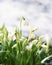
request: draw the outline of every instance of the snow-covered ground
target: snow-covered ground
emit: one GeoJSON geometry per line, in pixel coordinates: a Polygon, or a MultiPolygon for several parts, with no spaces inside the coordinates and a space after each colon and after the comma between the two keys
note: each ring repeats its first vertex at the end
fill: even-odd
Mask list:
{"type": "MultiPolygon", "coordinates": [[[[49,35],[50,39],[52,39],[52,0],[0,0],[0,26],[5,23],[5,24],[10,31],[12,31],[14,29],[15,25],[18,26],[19,24],[20,17],[23,16],[27,19],[25,20],[30,23],[32,27],[34,27],[39,26],[39,30],[37,31],[38,35],[47,34],[49,35]]],[[[28,35],[28,28],[23,27],[23,31],[24,35],[28,35]]]]}

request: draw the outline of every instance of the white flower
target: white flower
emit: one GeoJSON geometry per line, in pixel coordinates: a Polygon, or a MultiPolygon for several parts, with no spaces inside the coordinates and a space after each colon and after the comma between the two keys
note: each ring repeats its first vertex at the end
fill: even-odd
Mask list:
{"type": "Polygon", "coordinates": [[[12,38],[14,40],[17,38],[13,35],[12,38]]]}
{"type": "Polygon", "coordinates": [[[32,43],[35,44],[39,41],[37,40],[33,40],[32,43]]]}
{"type": "Polygon", "coordinates": [[[44,44],[40,45],[44,48],[46,48],[46,45],[44,44]]]}
{"type": "MultiPolygon", "coordinates": [[[[44,41],[46,42],[46,52],[48,52],[50,44],[50,40],[48,34],[47,34],[45,35],[44,36],[44,41]]],[[[44,46],[45,48],[45,45],[43,45],[44,46]]]]}
{"type": "Polygon", "coordinates": [[[27,47],[26,45],[26,49],[30,51],[32,47],[33,44],[31,42],[27,47]]]}
{"type": "Polygon", "coordinates": [[[24,37],[22,36],[20,40],[21,41],[26,37],[24,37]]]}

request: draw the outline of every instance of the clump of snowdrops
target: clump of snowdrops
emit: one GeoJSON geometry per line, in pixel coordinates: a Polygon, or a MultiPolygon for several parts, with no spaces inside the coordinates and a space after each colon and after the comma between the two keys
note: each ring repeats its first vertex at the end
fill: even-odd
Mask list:
{"type": "Polygon", "coordinates": [[[51,58],[52,56],[49,56],[49,49],[50,41],[48,37],[47,36],[46,40],[44,40],[44,36],[40,36],[40,37],[36,35],[35,37],[35,34],[32,33],[36,31],[34,30],[38,30],[36,29],[30,29],[29,37],[27,38],[23,36],[22,35],[22,28],[21,30],[22,24],[22,20],[26,20],[25,19],[23,16],[20,20],[20,29],[18,28],[16,28],[13,36],[9,37],[9,34],[7,29],[4,24],[0,29],[0,65],[45,65],[47,59],[51,58]],[[12,38],[16,37],[15,38],[15,39],[12,38]]]}

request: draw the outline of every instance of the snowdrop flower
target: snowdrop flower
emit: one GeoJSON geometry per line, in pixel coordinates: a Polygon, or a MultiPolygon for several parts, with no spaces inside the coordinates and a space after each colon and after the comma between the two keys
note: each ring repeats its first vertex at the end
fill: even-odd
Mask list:
{"type": "Polygon", "coordinates": [[[28,41],[30,41],[30,40],[35,38],[35,35],[31,33],[29,36],[28,41]]]}
{"type": "Polygon", "coordinates": [[[46,51],[47,53],[50,45],[50,40],[48,34],[45,35],[46,44],[47,43],[46,47],[46,51]]]}
{"type": "Polygon", "coordinates": [[[49,47],[50,43],[50,40],[48,34],[44,34],[46,35],[40,37],[39,39],[42,39],[45,43],[46,41],[46,45],[44,44],[40,45],[44,48],[46,48],[46,52],[48,52],[49,47]]]}
{"type": "Polygon", "coordinates": [[[34,32],[39,29],[38,25],[36,28],[35,26],[32,30],[31,28],[31,32],[34,32]]]}
{"type": "Polygon", "coordinates": [[[21,41],[25,38],[22,36],[20,40],[21,41]]]}
{"type": "Polygon", "coordinates": [[[35,35],[32,33],[35,31],[40,27],[36,27],[32,29],[31,25],[30,27],[30,32],[29,36],[28,41],[35,38],[35,35]]]}
{"type": "Polygon", "coordinates": [[[16,38],[13,34],[13,40],[17,39],[16,38]]]}
{"type": "Polygon", "coordinates": [[[35,44],[39,41],[37,40],[33,40],[32,43],[35,44]]]}
{"type": "Polygon", "coordinates": [[[13,39],[13,36],[8,35],[8,39],[11,40],[13,39]]]}
{"type": "Polygon", "coordinates": [[[30,43],[27,47],[26,45],[26,49],[29,51],[31,51],[32,45],[34,44],[30,43]]]}
{"type": "Polygon", "coordinates": [[[46,45],[44,44],[40,45],[44,48],[46,48],[46,45]]]}

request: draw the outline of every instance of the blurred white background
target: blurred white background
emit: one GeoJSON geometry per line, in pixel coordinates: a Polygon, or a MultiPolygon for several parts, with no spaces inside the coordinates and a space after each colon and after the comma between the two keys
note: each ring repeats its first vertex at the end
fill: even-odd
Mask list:
{"type": "MultiPolygon", "coordinates": [[[[52,0],[0,0],[0,25],[1,27],[4,23],[8,29],[8,30],[12,32],[15,26],[19,26],[19,21],[21,16],[23,16],[27,19],[25,20],[30,23],[32,27],[34,27],[39,26],[39,30],[37,32],[38,35],[47,34],[49,35],[50,39],[52,39],[52,0]]],[[[28,28],[23,28],[25,27],[22,28],[23,30],[24,35],[28,35],[28,31],[29,33],[28,28]]]]}

